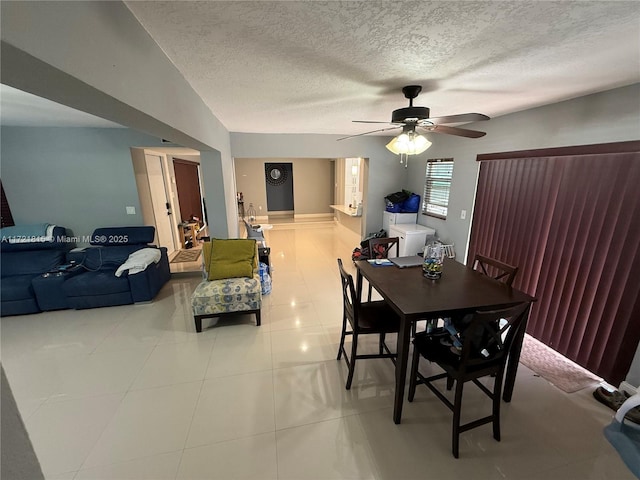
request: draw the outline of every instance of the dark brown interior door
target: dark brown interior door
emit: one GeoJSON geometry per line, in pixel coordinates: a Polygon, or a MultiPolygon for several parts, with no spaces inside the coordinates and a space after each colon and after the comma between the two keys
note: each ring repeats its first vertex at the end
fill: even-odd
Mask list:
{"type": "Polygon", "coordinates": [[[181,220],[187,222],[193,215],[203,221],[203,217],[200,186],[198,172],[198,164],[190,161],[179,159],[174,159],[174,169],[180,210],[181,220]]]}

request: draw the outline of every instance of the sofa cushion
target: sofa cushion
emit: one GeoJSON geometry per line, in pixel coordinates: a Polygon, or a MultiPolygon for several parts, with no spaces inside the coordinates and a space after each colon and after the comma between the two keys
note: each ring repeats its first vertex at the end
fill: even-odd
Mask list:
{"type": "Polygon", "coordinates": [[[252,277],[254,273],[256,250],[256,244],[255,240],[243,239],[231,239],[227,240],[217,239],[213,239],[212,242],[208,242],[202,247],[205,252],[205,264],[207,268],[209,280],[216,280],[243,277],[252,277]]]}
{"type": "MultiPolygon", "coordinates": [[[[1,283],[2,297],[2,301],[10,301],[34,298],[35,296],[32,286],[32,279],[36,276],[32,275],[15,275],[8,278],[4,278],[1,283]]],[[[4,261],[3,263],[3,269],[4,267],[4,261]]]]}
{"type": "Polygon", "coordinates": [[[51,270],[64,262],[65,252],[61,250],[33,250],[35,251],[7,252],[3,252],[1,262],[1,274],[3,278],[6,277],[20,275],[29,275],[33,276],[41,274],[51,270]]]}
{"type": "Polygon", "coordinates": [[[145,245],[154,242],[155,232],[155,227],[151,226],[131,226],[129,227],[105,227],[96,229],[93,233],[90,240],[91,245],[111,246],[134,245],[145,245]]]}
{"type": "Polygon", "coordinates": [[[199,284],[192,295],[192,307],[194,316],[243,311],[259,310],[261,305],[261,289],[260,280],[258,274],[250,278],[233,278],[211,281],[204,281],[199,284]]]}
{"type": "MultiPolygon", "coordinates": [[[[19,238],[28,235],[20,235],[20,231],[16,229],[21,227],[6,227],[1,229],[1,236],[0,249],[4,255],[5,252],[17,252],[52,249],[69,250],[75,246],[75,238],[68,236],[66,228],[57,226],[53,226],[51,240],[46,237],[41,238],[44,241],[34,241],[26,243],[10,243],[9,239],[13,235],[17,235],[19,238]]],[[[29,233],[25,229],[24,234],[29,233]]]]}
{"type": "Polygon", "coordinates": [[[131,254],[141,249],[147,247],[142,245],[122,245],[118,246],[87,248],[80,258],[74,255],[73,259],[80,262],[90,270],[115,270],[124,263],[125,263],[131,254]]]}
{"type": "Polygon", "coordinates": [[[130,288],[128,278],[125,276],[116,278],[114,270],[101,270],[96,272],[92,272],[88,271],[70,278],[64,282],[63,289],[67,297],[94,296],[118,293],[129,292],[130,288]]]}

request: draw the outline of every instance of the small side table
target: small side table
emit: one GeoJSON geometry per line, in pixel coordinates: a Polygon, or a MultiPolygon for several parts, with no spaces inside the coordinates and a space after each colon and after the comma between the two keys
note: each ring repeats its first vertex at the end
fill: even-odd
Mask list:
{"type": "Polygon", "coordinates": [[[179,229],[181,242],[181,248],[191,248],[197,244],[197,237],[199,224],[195,223],[184,223],[179,225],[179,229]]]}

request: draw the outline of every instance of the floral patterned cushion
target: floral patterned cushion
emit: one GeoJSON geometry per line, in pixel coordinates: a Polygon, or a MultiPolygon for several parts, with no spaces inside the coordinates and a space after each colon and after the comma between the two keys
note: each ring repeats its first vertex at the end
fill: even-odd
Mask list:
{"type": "Polygon", "coordinates": [[[239,278],[233,278],[210,281],[205,280],[198,285],[192,295],[192,308],[194,316],[203,315],[210,315],[218,313],[225,313],[241,311],[258,310],[261,305],[261,287],[259,275],[255,274],[252,278],[245,277],[239,278]]]}

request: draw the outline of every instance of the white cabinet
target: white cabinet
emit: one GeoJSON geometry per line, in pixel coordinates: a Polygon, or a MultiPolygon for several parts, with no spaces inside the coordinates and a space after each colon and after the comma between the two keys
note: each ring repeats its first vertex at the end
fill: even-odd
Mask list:
{"type": "MultiPolygon", "coordinates": [[[[435,235],[436,231],[432,228],[417,224],[396,224],[390,226],[388,233],[389,237],[397,237],[400,239],[399,244],[399,250],[400,256],[413,256],[423,251],[427,237],[435,235]]],[[[395,249],[391,249],[388,256],[392,257],[395,256],[395,249]]]]}
{"type": "Polygon", "coordinates": [[[417,224],[417,217],[418,213],[395,213],[384,211],[383,214],[383,228],[388,234],[391,226],[398,224],[417,224]]]}

